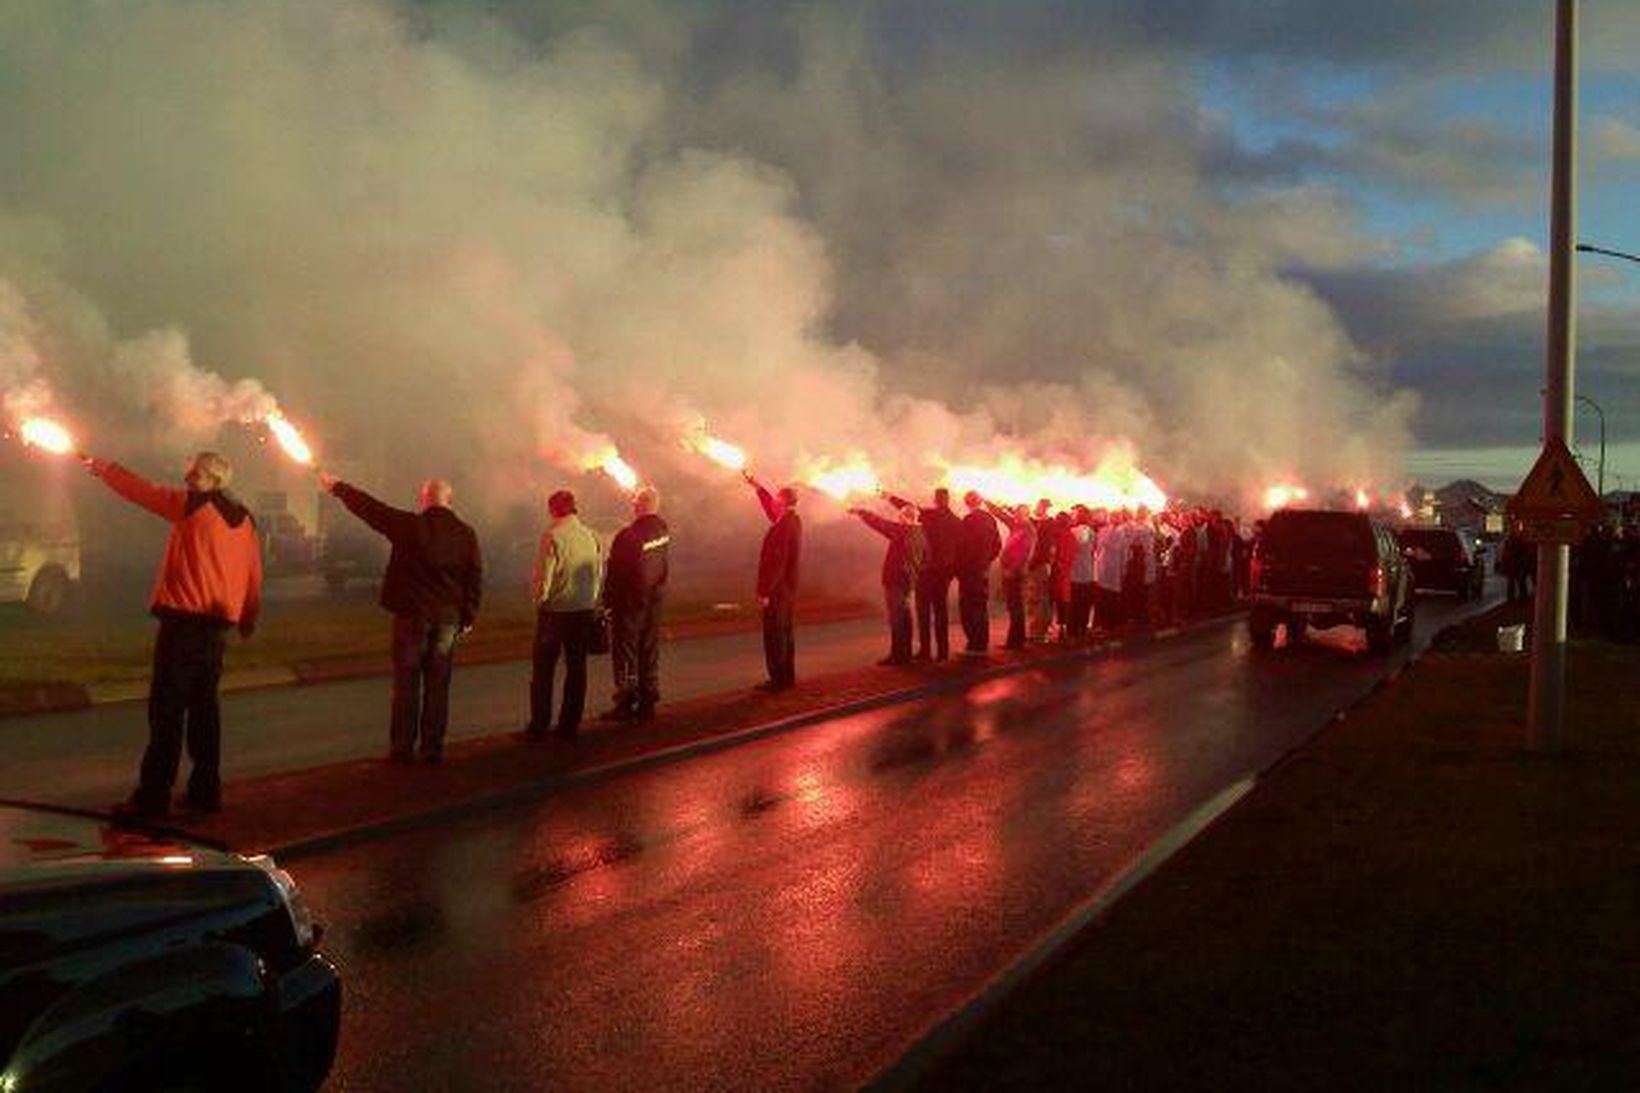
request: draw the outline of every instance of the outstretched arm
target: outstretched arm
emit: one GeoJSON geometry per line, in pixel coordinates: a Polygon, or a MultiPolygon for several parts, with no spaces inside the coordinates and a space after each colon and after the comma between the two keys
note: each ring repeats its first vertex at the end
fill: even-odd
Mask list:
{"type": "MultiPolygon", "coordinates": [[[[391,539],[398,525],[409,513],[385,504],[361,489],[343,481],[330,479],[329,491],[355,515],[379,533],[391,539]]],[[[321,478],[321,483],[330,476],[326,475],[321,478]]]]}
{"type": "Polygon", "coordinates": [[[99,460],[88,456],[82,456],[82,461],[92,475],[99,478],[118,495],[163,518],[173,522],[180,520],[186,515],[187,491],[160,486],[145,479],[115,462],[99,460]]]}

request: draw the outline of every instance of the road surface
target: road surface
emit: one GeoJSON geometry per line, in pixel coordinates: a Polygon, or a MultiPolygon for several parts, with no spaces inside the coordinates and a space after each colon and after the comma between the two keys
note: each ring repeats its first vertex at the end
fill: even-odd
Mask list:
{"type": "MultiPolygon", "coordinates": [[[[1243,624],[1229,622],[1115,656],[1024,671],[965,690],[813,726],[663,766],[640,770],[450,824],[304,858],[291,865],[321,920],[346,983],[343,1040],[333,1084],[348,1090],[722,1089],[850,1088],[870,1078],[1204,801],[1300,744],[1407,656],[1365,657],[1358,633],[1328,632],[1315,645],[1263,655],[1250,650],[1243,624]]],[[[1438,602],[1421,605],[1418,641],[1469,607],[1438,602]]]]}

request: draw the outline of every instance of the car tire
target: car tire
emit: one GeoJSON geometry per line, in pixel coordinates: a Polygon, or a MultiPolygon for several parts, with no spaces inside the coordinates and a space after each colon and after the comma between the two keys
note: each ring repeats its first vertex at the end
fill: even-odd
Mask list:
{"type": "Polygon", "coordinates": [[[36,617],[47,618],[59,615],[67,603],[72,591],[72,582],[65,571],[57,566],[46,566],[38,572],[31,583],[25,600],[28,611],[36,617]]]}
{"type": "Polygon", "coordinates": [[[1276,623],[1275,617],[1266,611],[1254,610],[1248,615],[1248,628],[1250,640],[1254,649],[1267,651],[1274,648],[1276,623]]]}

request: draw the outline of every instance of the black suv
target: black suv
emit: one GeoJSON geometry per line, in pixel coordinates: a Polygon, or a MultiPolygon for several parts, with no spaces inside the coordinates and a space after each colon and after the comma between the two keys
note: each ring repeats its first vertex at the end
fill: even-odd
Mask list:
{"type": "Polygon", "coordinates": [[[113,825],[101,817],[0,801],[0,1091],[229,1089],[253,1091],[313,1090],[322,1083],[333,1061],[339,1020],[339,983],[335,970],[316,950],[318,933],[290,877],[265,856],[251,858],[113,825]]]}
{"type": "Polygon", "coordinates": [[[1363,627],[1371,652],[1386,653],[1394,641],[1410,640],[1414,623],[1412,577],[1393,533],[1364,513],[1349,511],[1280,510],[1269,519],[1254,548],[1251,569],[1250,635],[1255,648],[1273,648],[1276,626],[1286,625],[1289,645],[1302,640],[1307,627],[1323,628],[1345,623],[1363,627]]]}
{"type": "Polygon", "coordinates": [[[1451,528],[1427,527],[1404,527],[1395,533],[1411,568],[1415,589],[1454,593],[1463,602],[1482,594],[1485,579],[1484,566],[1478,559],[1474,542],[1467,534],[1451,528]]]}

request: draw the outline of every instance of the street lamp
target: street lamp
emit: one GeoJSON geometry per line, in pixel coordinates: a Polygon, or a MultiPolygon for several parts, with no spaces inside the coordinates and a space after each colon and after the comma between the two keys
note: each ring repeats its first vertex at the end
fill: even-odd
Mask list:
{"type": "Polygon", "coordinates": [[[1606,454],[1606,433],[1603,410],[1593,399],[1581,394],[1574,395],[1576,401],[1584,403],[1591,407],[1597,414],[1599,429],[1599,460],[1597,472],[1597,492],[1603,503],[1605,498],[1604,483],[1604,469],[1606,454]]]}

